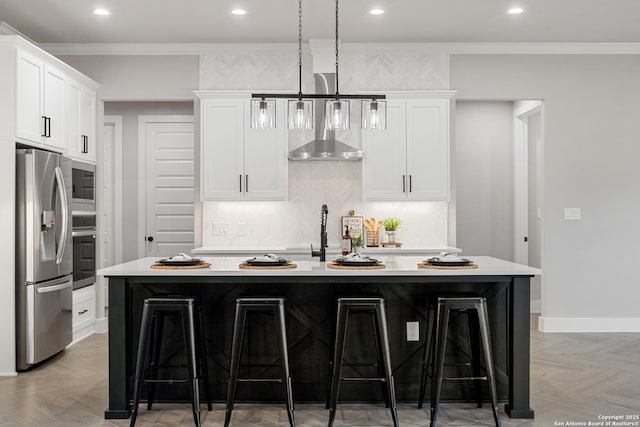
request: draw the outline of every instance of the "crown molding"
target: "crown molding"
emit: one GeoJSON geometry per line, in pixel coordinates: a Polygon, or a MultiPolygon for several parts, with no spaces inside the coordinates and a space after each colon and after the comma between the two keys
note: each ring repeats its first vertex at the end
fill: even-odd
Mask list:
{"type": "Polygon", "coordinates": [[[0,21],[0,35],[12,35],[21,37],[26,40],[34,44],[36,44],[35,42],[14,28],[10,25],[3,21],[0,21]]]}
{"type": "Polygon", "coordinates": [[[244,43],[202,43],[198,44],[186,43],[103,43],[57,44],[39,44],[39,47],[55,55],[133,55],[137,56],[152,55],[186,55],[225,54],[233,53],[237,54],[248,53],[276,54],[283,53],[297,54],[297,43],[250,44],[244,43]]]}
{"type": "MultiPolygon", "coordinates": [[[[393,52],[435,54],[579,54],[640,54],[640,43],[341,43],[341,51],[347,53],[370,53],[393,52]]],[[[165,43],[159,44],[155,43],[71,44],[39,44],[40,47],[54,55],[134,55],[138,56],[151,55],[187,55],[260,53],[265,54],[296,54],[297,43],[262,44],[258,43],[203,43],[199,44],[165,43]]]]}

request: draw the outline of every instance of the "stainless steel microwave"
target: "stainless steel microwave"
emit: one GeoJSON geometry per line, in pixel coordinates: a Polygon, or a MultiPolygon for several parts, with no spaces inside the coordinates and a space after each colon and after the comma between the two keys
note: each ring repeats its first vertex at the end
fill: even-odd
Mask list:
{"type": "Polygon", "coordinates": [[[72,164],[72,211],[95,211],[96,202],[95,197],[96,193],[95,189],[96,179],[96,170],[95,165],[74,161],[72,164]]]}

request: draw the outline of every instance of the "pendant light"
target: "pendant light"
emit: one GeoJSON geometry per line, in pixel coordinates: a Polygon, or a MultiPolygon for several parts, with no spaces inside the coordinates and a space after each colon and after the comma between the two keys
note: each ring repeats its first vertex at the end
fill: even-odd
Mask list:
{"type": "Polygon", "coordinates": [[[362,100],[362,115],[361,123],[363,129],[379,130],[386,129],[386,95],[371,95],[339,94],[339,0],[335,1],[335,57],[336,81],[334,94],[303,94],[302,89],[302,0],[298,0],[298,54],[299,90],[297,94],[276,93],[270,94],[252,94],[251,107],[251,128],[264,129],[275,127],[275,99],[287,98],[288,128],[294,130],[307,130],[313,128],[313,99],[326,99],[325,108],[325,125],[328,130],[346,130],[350,128],[350,100],[362,100]]]}
{"type": "Polygon", "coordinates": [[[276,117],[275,118],[276,111],[275,100],[268,100],[262,97],[261,99],[251,100],[250,108],[251,128],[258,129],[267,129],[275,127],[276,117]]]}
{"type": "Polygon", "coordinates": [[[299,89],[297,99],[288,101],[288,128],[292,130],[306,130],[313,129],[313,101],[303,99],[302,88],[302,0],[298,0],[298,59],[299,89]]]}
{"type": "Polygon", "coordinates": [[[375,99],[371,100],[362,100],[362,112],[361,116],[362,120],[362,129],[377,130],[386,130],[386,117],[387,109],[385,100],[378,100],[375,99]]]}

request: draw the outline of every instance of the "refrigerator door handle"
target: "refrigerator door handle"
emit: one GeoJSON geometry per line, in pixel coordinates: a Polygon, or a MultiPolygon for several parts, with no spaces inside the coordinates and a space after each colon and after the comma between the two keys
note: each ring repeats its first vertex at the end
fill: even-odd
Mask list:
{"type": "Polygon", "coordinates": [[[58,165],[55,169],[56,180],[61,199],[62,211],[62,226],[61,239],[56,256],[56,263],[61,265],[63,256],[65,250],[68,231],[68,203],[65,185],[62,170],[58,165]]]}
{"type": "Polygon", "coordinates": [[[37,288],[36,292],[39,294],[54,292],[69,288],[73,286],[73,282],[71,280],[67,282],[61,284],[37,288]]]}

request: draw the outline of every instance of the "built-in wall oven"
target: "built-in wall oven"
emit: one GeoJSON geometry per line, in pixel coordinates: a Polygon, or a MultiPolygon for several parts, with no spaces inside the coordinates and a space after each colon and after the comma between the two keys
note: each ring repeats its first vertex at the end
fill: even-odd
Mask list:
{"type": "Polygon", "coordinates": [[[80,162],[73,162],[72,167],[72,230],[73,252],[73,290],[94,284],[96,280],[96,247],[97,241],[95,187],[95,166],[80,162]]]}

